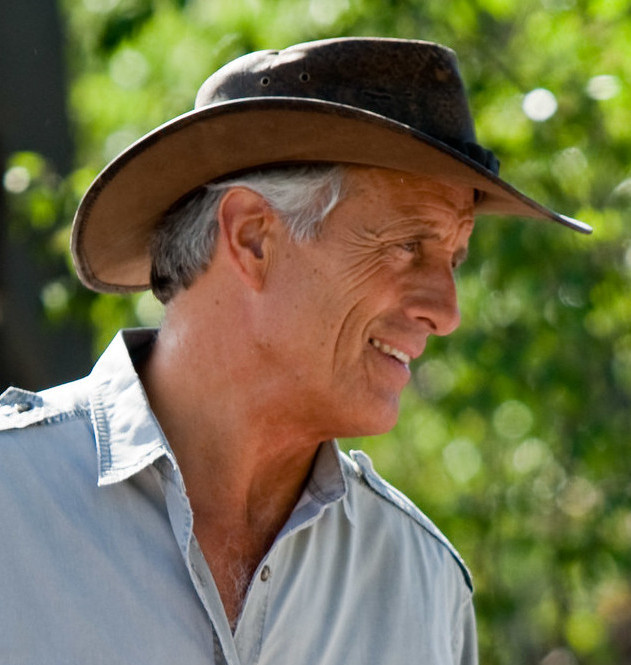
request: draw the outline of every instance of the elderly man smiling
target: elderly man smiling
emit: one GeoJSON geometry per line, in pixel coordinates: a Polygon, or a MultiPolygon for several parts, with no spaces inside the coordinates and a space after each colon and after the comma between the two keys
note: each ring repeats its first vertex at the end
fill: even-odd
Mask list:
{"type": "Polygon", "coordinates": [[[11,388],[0,401],[0,524],[5,537],[0,553],[0,652],[4,663],[70,663],[408,665],[472,664],[477,661],[471,579],[457,553],[424,514],[377,475],[365,454],[342,455],[334,438],[385,432],[396,424],[400,395],[410,376],[409,363],[423,353],[429,335],[449,335],[460,323],[453,272],[465,258],[476,212],[504,212],[551,220],[586,233],[589,227],[540,206],[499,179],[493,154],[477,146],[453,52],[425,42],[365,38],[328,40],[246,55],[214,73],[200,89],[195,108],[139,140],[104,170],[87,193],[74,220],[73,252],[80,277],[92,289],[121,293],[150,287],[166,307],[161,331],[122,331],[86,379],[35,394],[11,388]]]}

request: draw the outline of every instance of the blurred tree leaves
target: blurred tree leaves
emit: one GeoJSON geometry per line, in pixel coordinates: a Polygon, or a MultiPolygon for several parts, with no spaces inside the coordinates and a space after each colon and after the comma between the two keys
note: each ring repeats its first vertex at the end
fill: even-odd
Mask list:
{"type": "Polygon", "coordinates": [[[457,50],[482,143],[498,153],[507,179],[548,205],[594,225],[595,236],[587,238],[549,223],[481,218],[459,280],[464,324],[451,338],[434,340],[414,371],[413,386],[405,393],[399,425],[388,435],[346,444],[366,448],[383,474],[415,500],[456,544],[475,573],[482,664],[491,665],[631,664],[631,467],[628,436],[631,429],[631,116],[631,15],[626,2],[607,0],[455,0],[451,3],[423,0],[64,0],[71,79],[70,106],[78,140],[77,169],[62,182],[36,154],[15,155],[3,179],[12,211],[11,234],[29,238],[40,259],[59,262],[59,276],[42,287],[42,304],[48,318],[71,317],[91,323],[97,354],[120,326],[156,323],[161,310],[148,293],[126,298],[88,294],[68,272],[67,242],[72,212],[89,181],[109,159],[152,128],[191,108],[197,87],[216,67],[248,50],[283,47],[304,40],[343,35],[376,35],[436,40],[457,50]]]}

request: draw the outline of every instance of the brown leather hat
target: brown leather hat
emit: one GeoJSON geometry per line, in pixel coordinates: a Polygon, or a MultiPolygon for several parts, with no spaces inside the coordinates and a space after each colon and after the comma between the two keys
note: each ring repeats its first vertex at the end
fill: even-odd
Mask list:
{"type": "Polygon", "coordinates": [[[429,42],[374,38],[343,38],[299,44],[282,51],[260,51],[238,58],[215,73],[200,87],[194,110],[166,123],[137,141],[105,168],[86,192],[75,216],[71,247],[79,276],[87,286],[101,292],[124,292],[148,289],[150,269],[149,244],[153,227],[172,204],[199,185],[234,173],[266,165],[317,162],[334,162],[369,165],[424,174],[470,186],[478,191],[477,213],[512,214],[555,221],[587,234],[592,230],[588,225],[553,212],[513,188],[498,177],[498,163],[493,154],[476,143],[473,125],[453,50],[429,42]]]}

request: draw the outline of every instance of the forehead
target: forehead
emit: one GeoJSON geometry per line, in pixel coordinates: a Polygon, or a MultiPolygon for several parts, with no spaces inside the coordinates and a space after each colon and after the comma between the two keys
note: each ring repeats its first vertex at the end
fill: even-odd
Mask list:
{"type": "Polygon", "coordinates": [[[473,225],[474,205],[474,193],[472,188],[422,175],[371,167],[354,167],[348,167],[346,179],[346,200],[355,205],[360,205],[366,212],[363,221],[372,225],[375,232],[385,232],[390,228],[405,226],[428,226],[437,229],[448,226],[454,230],[464,225],[469,226],[473,225]]]}

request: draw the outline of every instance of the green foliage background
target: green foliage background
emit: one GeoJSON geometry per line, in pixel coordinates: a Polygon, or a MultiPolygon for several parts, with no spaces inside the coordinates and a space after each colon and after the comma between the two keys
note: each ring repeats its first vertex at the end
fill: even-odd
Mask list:
{"type": "Polygon", "coordinates": [[[481,142],[501,157],[504,176],[542,202],[594,225],[594,236],[584,237],[552,224],[482,217],[473,239],[471,257],[459,278],[464,324],[451,338],[434,340],[414,372],[413,386],[406,393],[399,425],[391,434],[346,445],[365,448],[386,477],[415,500],[454,542],[470,566],[475,578],[482,664],[631,664],[631,465],[628,436],[631,429],[631,115],[631,8],[620,0],[249,0],[63,0],[71,87],[69,105],[77,138],[76,170],[61,180],[37,154],[15,154],[9,164],[13,238],[28,238],[43,260],[59,264],[59,274],[42,291],[43,308],[51,326],[68,317],[91,326],[96,356],[120,326],[154,324],[161,310],[150,294],[122,298],[88,293],[72,275],[67,251],[70,221],[78,199],[101,167],[137,137],[191,107],[197,87],[216,67],[247,51],[342,35],[375,35],[426,39],[446,43],[458,52],[481,142]],[[534,121],[523,111],[524,95],[540,87],[552,92],[559,107],[546,121],[534,121]]]}

